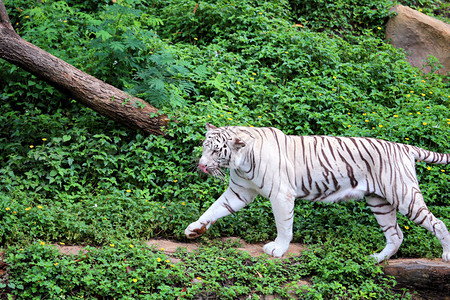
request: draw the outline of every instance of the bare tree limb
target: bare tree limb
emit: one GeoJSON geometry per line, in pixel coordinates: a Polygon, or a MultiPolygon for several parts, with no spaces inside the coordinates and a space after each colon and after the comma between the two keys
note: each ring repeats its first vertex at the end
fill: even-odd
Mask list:
{"type": "Polygon", "coordinates": [[[4,27],[14,32],[15,34],[15,32],[12,25],[11,24],[10,20],[5,7],[4,3],[0,0],[0,26],[3,27],[4,27]]]}

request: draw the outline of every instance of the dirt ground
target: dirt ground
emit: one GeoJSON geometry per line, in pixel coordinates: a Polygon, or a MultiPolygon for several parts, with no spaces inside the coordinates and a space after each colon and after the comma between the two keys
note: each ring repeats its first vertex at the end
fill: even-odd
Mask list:
{"type": "MultiPolygon", "coordinates": [[[[178,247],[185,247],[189,251],[193,251],[199,247],[199,243],[182,243],[176,242],[169,240],[165,240],[158,239],[154,240],[150,240],[145,244],[149,245],[154,245],[158,249],[163,248],[165,253],[168,255],[170,255],[174,253],[178,247]]],[[[237,237],[229,237],[227,238],[223,238],[223,240],[227,240],[231,239],[237,241],[243,246],[236,249],[243,251],[247,251],[252,257],[263,255],[264,253],[262,249],[264,243],[250,244],[246,243],[245,241],[237,237]]],[[[296,243],[291,243],[289,247],[288,251],[284,256],[288,256],[289,254],[298,255],[305,249],[306,249],[305,245],[300,244],[296,243]]]]}
{"type": "MultiPolygon", "coordinates": [[[[157,249],[164,249],[163,252],[169,256],[172,256],[179,246],[180,247],[186,248],[188,252],[198,249],[199,243],[194,242],[188,243],[179,242],[171,240],[165,239],[150,239],[145,243],[149,246],[153,246],[157,249]]],[[[236,249],[243,251],[247,251],[252,257],[263,255],[264,253],[262,249],[264,243],[250,244],[246,243],[245,241],[237,237],[230,237],[222,239],[226,240],[230,240],[228,239],[236,240],[243,246],[236,249]]],[[[56,244],[55,245],[61,253],[68,255],[73,254],[77,254],[81,251],[85,251],[83,246],[63,246],[56,244]]],[[[305,245],[297,243],[291,243],[287,252],[284,256],[295,255],[299,255],[302,251],[306,249],[305,245]]],[[[173,259],[174,263],[178,260],[173,259]]]]}

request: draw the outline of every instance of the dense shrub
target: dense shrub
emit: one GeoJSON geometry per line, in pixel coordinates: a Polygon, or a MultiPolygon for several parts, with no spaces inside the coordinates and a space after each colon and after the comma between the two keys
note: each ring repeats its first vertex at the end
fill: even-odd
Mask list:
{"type": "Polygon", "coordinates": [[[362,1],[350,0],[340,0],[336,1],[326,0],[309,0],[305,1],[297,0],[290,0],[294,12],[296,16],[302,24],[316,30],[330,30],[342,34],[350,33],[354,35],[369,30],[377,32],[381,32],[382,27],[392,13],[388,11],[392,6],[392,1],[386,0],[381,1],[367,0],[362,1]]]}

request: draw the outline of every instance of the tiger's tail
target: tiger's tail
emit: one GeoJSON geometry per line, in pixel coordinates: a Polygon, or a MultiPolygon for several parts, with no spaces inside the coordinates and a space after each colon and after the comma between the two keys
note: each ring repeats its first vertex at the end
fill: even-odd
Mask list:
{"type": "Polygon", "coordinates": [[[450,154],[440,153],[429,151],[419,147],[412,146],[413,153],[416,160],[423,161],[428,163],[437,164],[450,164],[450,154]]]}

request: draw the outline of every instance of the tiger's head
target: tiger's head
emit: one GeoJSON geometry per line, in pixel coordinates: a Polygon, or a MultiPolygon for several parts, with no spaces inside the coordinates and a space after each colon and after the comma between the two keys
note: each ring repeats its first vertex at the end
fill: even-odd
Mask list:
{"type": "Polygon", "coordinates": [[[199,169],[204,173],[223,178],[224,174],[221,168],[237,169],[242,162],[244,156],[243,149],[245,149],[247,145],[234,131],[227,127],[218,128],[208,123],[206,125],[207,132],[205,141],[203,143],[203,151],[199,163],[199,169]]]}

